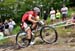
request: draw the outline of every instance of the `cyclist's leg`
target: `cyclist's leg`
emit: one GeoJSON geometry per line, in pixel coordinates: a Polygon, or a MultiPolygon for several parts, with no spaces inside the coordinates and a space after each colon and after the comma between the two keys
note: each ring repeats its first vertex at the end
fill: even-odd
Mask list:
{"type": "Polygon", "coordinates": [[[31,39],[31,30],[27,23],[22,24],[24,25],[24,31],[27,32],[27,39],[31,39]]]}
{"type": "Polygon", "coordinates": [[[37,24],[33,23],[31,27],[31,30],[36,30],[37,24]]]}
{"type": "MultiPolygon", "coordinates": [[[[33,41],[35,40],[31,38],[32,35],[30,34],[32,34],[30,26],[29,28],[27,24],[25,26],[25,30],[24,28],[25,32],[27,32],[27,38],[29,41],[31,46],[32,45],[36,42],[33,41]],[[27,25],[27,28],[26,26],[27,25]]],[[[33,29],[35,27],[34,23],[32,26],[34,26],[33,29]]]]}
{"type": "MultiPolygon", "coordinates": [[[[30,43],[30,47],[31,46],[35,44],[34,34],[32,34],[32,38],[30,43]]],[[[31,29],[31,31],[35,30],[36,31],[37,24],[36,26],[36,24],[32,24],[31,29]]]]}
{"type": "Polygon", "coordinates": [[[26,31],[27,33],[27,39],[31,39],[31,29],[30,28],[26,31]]]}

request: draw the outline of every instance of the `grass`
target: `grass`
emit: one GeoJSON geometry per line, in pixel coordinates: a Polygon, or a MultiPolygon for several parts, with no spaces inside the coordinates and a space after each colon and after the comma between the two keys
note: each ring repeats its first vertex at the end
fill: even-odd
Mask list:
{"type": "Polygon", "coordinates": [[[58,33],[59,37],[66,38],[73,34],[75,34],[75,30],[74,32],[75,29],[71,28],[73,27],[70,27],[66,29],[63,27],[59,27],[61,28],[56,28],[56,29],[58,33]]]}
{"type": "Polygon", "coordinates": [[[7,39],[2,39],[4,40],[0,40],[0,45],[3,45],[9,42],[11,40],[7,39]]]}
{"type": "Polygon", "coordinates": [[[20,28],[20,26],[16,26],[12,32],[12,34],[17,34],[19,32],[20,28]]]}

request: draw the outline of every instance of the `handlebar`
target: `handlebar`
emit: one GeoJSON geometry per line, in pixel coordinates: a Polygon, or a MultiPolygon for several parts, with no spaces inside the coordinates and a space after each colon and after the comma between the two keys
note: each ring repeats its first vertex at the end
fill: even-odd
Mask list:
{"type": "Polygon", "coordinates": [[[44,25],[44,21],[42,20],[40,21],[39,21],[36,23],[40,26],[43,26],[44,25]]]}

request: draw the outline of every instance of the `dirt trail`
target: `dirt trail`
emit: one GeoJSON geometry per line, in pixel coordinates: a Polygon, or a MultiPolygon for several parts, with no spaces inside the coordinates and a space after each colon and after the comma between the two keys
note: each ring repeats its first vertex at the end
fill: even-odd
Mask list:
{"type": "MultiPolygon", "coordinates": [[[[56,43],[53,44],[45,44],[44,42],[43,44],[35,44],[35,45],[27,47],[25,48],[17,49],[15,43],[13,44],[11,43],[7,45],[2,45],[2,46],[0,45],[0,51],[75,51],[75,42],[73,43],[72,44],[71,43],[66,43],[65,41],[67,41],[65,39],[62,39],[60,37],[56,43]],[[71,45],[70,45],[71,44],[71,45]]],[[[39,38],[36,38],[38,40],[39,38]]]]}
{"type": "Polygon", "coordinates": [[[65,44],[60,45],[62,44],[51,44],[53,45],[47,44],[43,44],[41,45],[36,45],[30,46],[26,48],[16,49],[15,46],[11,45],[12,46],[2,46],[0,49],[0,51],[75,51],[75,47],[73,47],[69,46],[65,44]]]}

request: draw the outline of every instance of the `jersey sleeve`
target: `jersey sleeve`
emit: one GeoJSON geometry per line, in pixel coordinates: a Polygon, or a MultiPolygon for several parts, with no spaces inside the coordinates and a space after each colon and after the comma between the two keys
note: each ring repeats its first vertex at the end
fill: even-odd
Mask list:
{"type": "Polygon", "coordinates": [[[32,17],[32,14],[29,14],[29,17],[32,17]]]}

